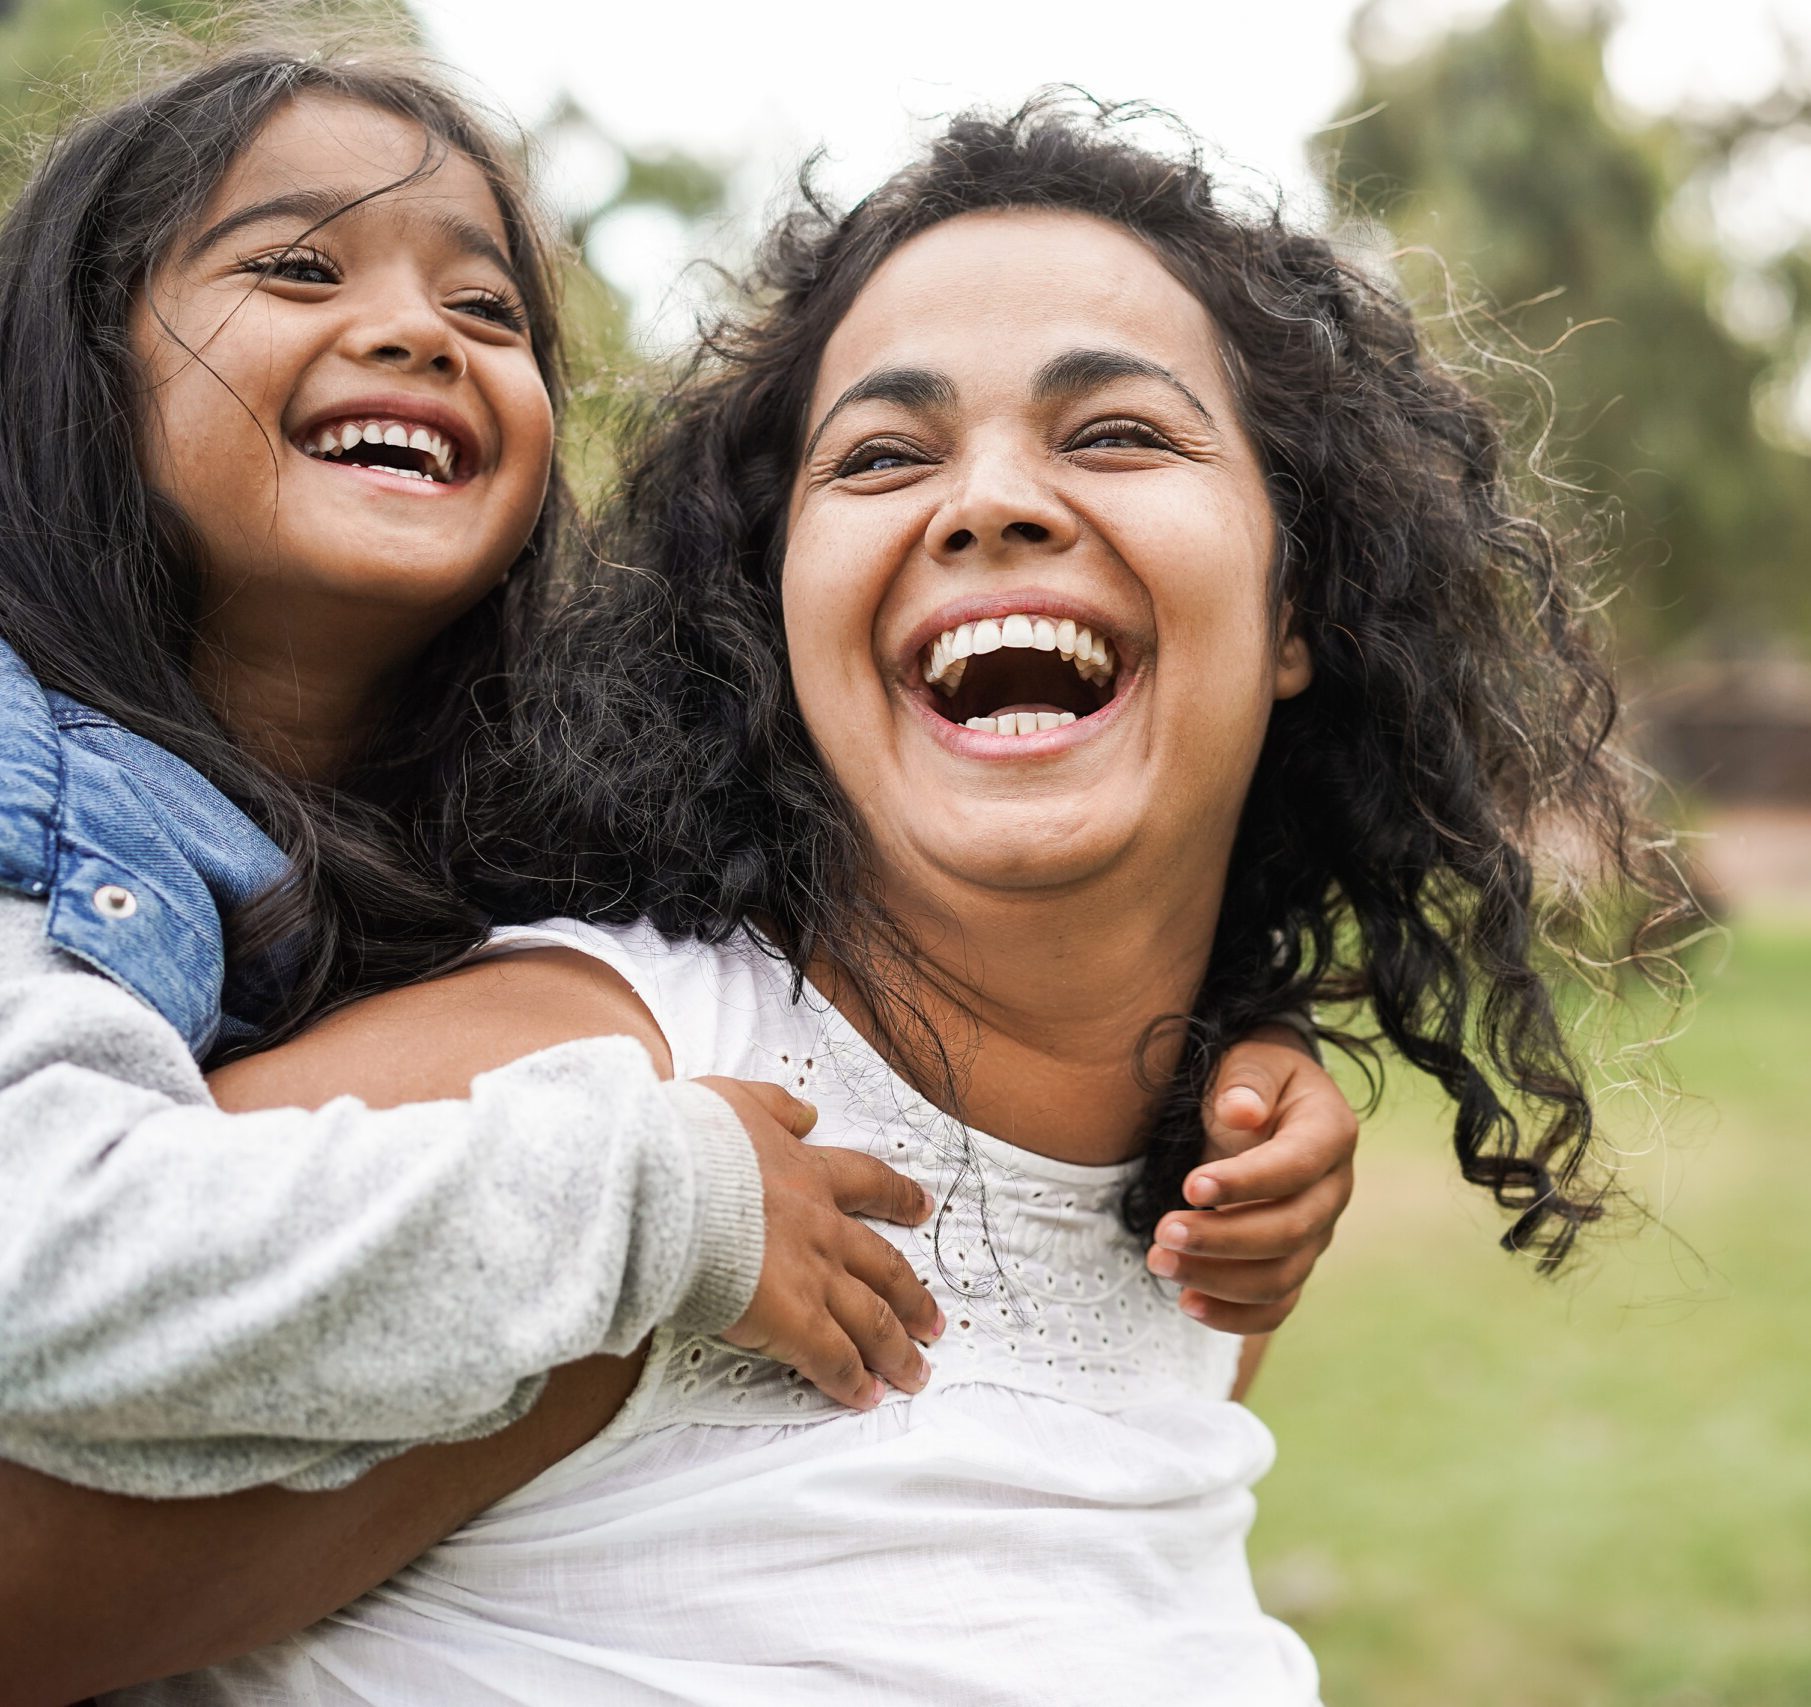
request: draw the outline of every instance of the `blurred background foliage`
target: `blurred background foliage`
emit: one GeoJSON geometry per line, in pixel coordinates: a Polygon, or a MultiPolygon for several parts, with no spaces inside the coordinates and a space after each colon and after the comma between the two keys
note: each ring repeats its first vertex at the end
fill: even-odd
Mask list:
{"type": "MultiPolygon", "coordinates": [[[[1684,648],[1738,654],[1811,639],[1811,581],[1799,562],[1811,533],[1811,412],[1794,420],[1791,397],[1811,348],[1811,233],[1800,232],[1772,255],[1737,256],[1720,238],[1713,210],[1730,183],[1776,146],[1811,149],[1811,99],[1783,55],[1774,99],[1742,110],[1645,119],[1616,109],[1603,70],[1611,13],[1511,0],[1479,26],[1434,40],[1406,59],[1391,52],[1374,7],[1359,12],[1352,34],[1361,76],[1351,109],[1370,115],[1329,134],[1322,161],[1338,205],[1367,211],[1385,225],[1406,282],[1461,359],[1487,366],[1525,353],[1537,377],[1531,408],[1552,388],[1548,472],[1611,514],[1616,623],[1628,650],[1646,655],[1684,648]]],[[[1514,374],[1499,370],[1497,391],[1515,393],[1514,374]]]]}
{"type": "MultiPolygon", "coordinates": [[[[1784,52],[1774,96],[1741,109],[1639,115],[1617,107],[1603,73],[1611,9],[1587,0],[1506,0],[1481,20],[1400,40],[1372,0],[1352,24],[1357,87],[1318,149],[1334,215],[1358,251],[1396,272],[1446,345],[1538,440],[1571,522],[1602,557],[1609,609],[1650,747],[1683,786],[1682,812],[1720,833],[1702,844],[1733,921],[1723,957],[1698,963],[1708,1000],[1669,1058],[1686,1096],[1657,1106],[1635,1080],[1608,1093],[1613,1167],[1659,1223],[1633,1215],[1598,1239],[1580,1275],[1545,1287],[1494,1247],[1499,1225],[1444,1161],[1446,1113],[1401,1078],[1367,1125],[1358,1194],[1300,1312],[1277,1342],[1254,1400],[1280,1441],[1280,1465],[1263,1487],[1253,1553],[1265,1599],[1316,1647],[1331,1707],[1806,1707],[1811,1695],[1811,1276],[1803,1037],[1811,979],[1811,391],[1811,237],[1791,227],[1733,238],[1727,216],[1770,172],[1811,171],[1811,80],[1784,52]]],[[[568,431],[584,485],[607,472],[616,401],[651,361],[608,263],[651,208],[716,248],[727,178],[684,150],[627,150],[599,115],[567,96],[525,120],[570,247],[568,302],[580,396],[568,431]]],[[[0,0],[0,200],[19,183],[27,144],[136,74],[122,18],[207,29],[216,9],[193,0],[0,0]]],[[[420,34],[401,0],[313,0],[306,15],[321,32],[378,18],[420,34]]]]}

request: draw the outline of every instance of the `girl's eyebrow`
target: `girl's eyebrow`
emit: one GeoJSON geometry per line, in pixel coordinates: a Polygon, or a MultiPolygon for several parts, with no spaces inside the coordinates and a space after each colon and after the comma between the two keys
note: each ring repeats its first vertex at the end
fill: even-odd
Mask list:
{"type": "MultiPolygon", "coordinates": [[[[187,264],[242,229],[272,219],[296,219],[305,222],[304,235],[374,198],[370,195],[352,195],[326,188],[289,191],[251,204],[226,215],[199,235],[184,251],[183,260],[187,264]]],[[[432,215],[431,226],[464,253],[492,262],[519,289],[516,271],[504,251],[480,224],[457,213],[432,215]]]]}
{"type": "Polygon", "coordinates": [[[325,223],[348,206],[352,198],[326,188],[291,191],[249,204],[227,215],[205,230],[187,246],[183,254],[184,264],[192,262],[212,247],[246,227],[274,218],[294,218],[306,221],[310,229],[325,223]]]}

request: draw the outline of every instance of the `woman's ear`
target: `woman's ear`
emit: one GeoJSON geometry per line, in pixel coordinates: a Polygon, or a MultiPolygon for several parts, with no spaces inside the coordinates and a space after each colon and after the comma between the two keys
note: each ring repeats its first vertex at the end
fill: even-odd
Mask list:
{"type": "Polygon", "coordinates": [[[1296,697],[1309,686],[1313,678],[1313,662],[1306,640],[1294,623],[1293,606],[1285,604],[1281,616],[1272,696],[1279,700],[1296,697]]]}

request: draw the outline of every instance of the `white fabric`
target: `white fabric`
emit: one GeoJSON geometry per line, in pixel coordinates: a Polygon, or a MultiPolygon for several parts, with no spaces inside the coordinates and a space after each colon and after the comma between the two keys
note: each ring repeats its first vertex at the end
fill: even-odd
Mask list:
{"type": "Polygon", "coordinates": [[[944,1208],[938,1234],[881,1226],[927,1279],[949,1320],[929,1389],[861,1416],[828,1404],[792,1372],[697,1335],[659,1331],[638,1389],[606,1431],[359,1601],[298,1637],[225,1668],[118,1698],[163,1703],[593,1704],[1053,1707],[1161,1701],[1245,1707],[1308,1707],[1318,1699],[1315,1666],[1297,1637],[1259,1611],[1243,1551],[1255,1482],[1273,1459],[1268,1430],[1229,1395],[1240,1343],[1186,1319],[1115,1216],[1128,1167],[1076,1167],[962,1129],[905,1086],[833,1009],[791,1000],[788,970],[751,946],[669,945],[647,928],[611,930],[562,921],[499,934],[499,948],[566,942],[621,971],[670,1040],[676,1076],[719,1074],[783,1081],[821,1110],[811,1141],[867,1148],[932,1187],[944,1208]]]}

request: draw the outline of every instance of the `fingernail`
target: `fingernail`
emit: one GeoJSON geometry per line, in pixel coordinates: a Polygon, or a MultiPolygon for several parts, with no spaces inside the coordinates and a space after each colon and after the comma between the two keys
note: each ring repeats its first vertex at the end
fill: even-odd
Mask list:
{"type": "Polygon", "coordinates": [[[936,1313],[931,1335],[933,1339],[940,1338],[946,1330],[947,1320],[940,1307],[936,1313]]]}
{"type": "Polygon", "coordinates": [[[1184,1194],[1188,1201],[1199,1207],[1209,1207],[1217,1201],[1221,1194],[1221,1185],[1211,1174],[1195,1173],[1185,1181],[1184,1194]]]}
{"type": "Polygon", "coordinates": [[[867,1408],[877,1408],[884,1398],[885,1390],[885,1385],[877,1376],[872,1382],[867,1408]]]}
{"type": "Polygon", "coordinates": [[[1187,1249],[1188,1237],[1186,1230],[1179,1225],[1167,1222],[1160,1225],[1156,1232],[1156,1243],[1168,1250],[1175,1251],[1183,1251],[1187,1249]]]}
{"type": "Polygon", "coordinates": [[[921,1186],[925,1215],[934,1214],[937,1207],[936,1199],[929,1189],[921,1186]]]}
{"type": "Polygon", "coordinates": [[[928,1385],[932,1377],[932,1367],[927,1359],[920,1357],[919,1378],[921,1388],[928,1385]]]}
{"type": "Polygon", "coordinates": [[[1172,1251],[1159,1248],[1147,1253],[1147,1267],[1152,1273],[1164,1278],[1173,1278],[1180,1270],[1180,1258],[1172,1251]]]}
{"type": "Polygon", "coordinates": [[[1257,1091],[1247,1086],[1233,1086],[1224,1091],[1218,1100],[1220,1109],[1225,1112],[1262,1112],[1266,1106],[1264,1099],[1257,1091]]]}
{"type": "Polygon", "coordinates": [[[1206,1302],[1200,1295],[1193,1293],[1185,1293],[1180,1301],[1180,1308],[1192,1318],[1198,1321],[1205,1321],[1207,1312],[1206,1302]]]}

